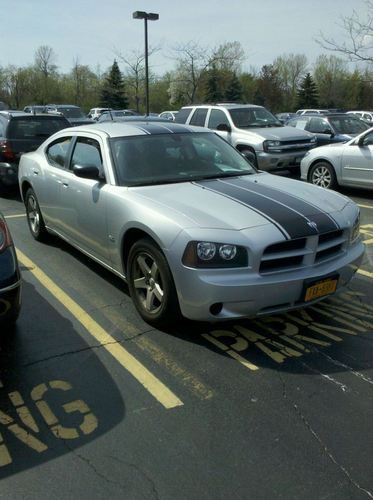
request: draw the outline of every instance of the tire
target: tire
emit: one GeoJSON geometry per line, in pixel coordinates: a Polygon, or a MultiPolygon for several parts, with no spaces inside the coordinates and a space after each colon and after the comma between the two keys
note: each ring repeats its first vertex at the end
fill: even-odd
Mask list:
{"type": "Polygon", "coordinates": [[[130,250],[127,265],[127,273],[129,290],[133,301],[137,310],[142,318],[147,322],[156,326],[162,326],[172,323],[181,317],[175,285],[167,262],[165,257],[158,247],[149,239],[141,239],[135,243],[130,250]]]}
{"type": "Polygon", "coordinates": [[[255,152],[249,149],[242,149],[241,152],[257,169],[258,167],[257,162],[257,158],[255,152]]]}
{"type": "Polygon", "coordinates": [[[38,241],[45,241],[47,237],[47,232],[37,199],[33,189],[29,188],[26,193],[25,200],[26,213],[28,225],[31,233],[34,239],[38,241]]]}
{"type": "Polygon", "coordinates": [[[309,182],[315,185],[328,189],[334,189],[338,186],[335,172],[333,167],[327,162],[323,161],[318,161],[311,169],[309,175],[309,182]]]}

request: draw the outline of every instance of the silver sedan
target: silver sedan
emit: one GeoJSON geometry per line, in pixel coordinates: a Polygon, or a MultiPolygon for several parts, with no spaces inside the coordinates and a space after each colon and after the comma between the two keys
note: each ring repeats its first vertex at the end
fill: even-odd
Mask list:
{"type": "Polygon", "coordinates": [[[361,134],[357,137],[345,143],[328,145],[316,148],[307,152],[301,162],[301,179],[324,188],[336,189],[339,185],[369,189],[373,189],[373,128],[361,134]]]}
{"type": "Polygon", "coordinates": [[[350,199],[300,182],[259,172],[236,150],[211,130],[171,123],[140,122],[103,123],[66,129],[54,135],[35,151],[22,156],[19,171],[19,186],[26,208],[28,225],[35,240],[45,239],[49,233],[54,233],[124,279],[128,284],[133,301],[142,318],[155,325],[162,325],[182,315],[190,319],[213,321],[277,313],[309,305],[341,289],[348,284],[360,264],[364,250],[359,234],[359,209],[350,199]]]}

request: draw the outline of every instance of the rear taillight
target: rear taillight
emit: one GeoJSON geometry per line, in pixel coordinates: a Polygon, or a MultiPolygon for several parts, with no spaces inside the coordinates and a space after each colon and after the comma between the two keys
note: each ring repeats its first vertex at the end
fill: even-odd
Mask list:
{"type": "Polygon", "coordinates": [[[0,253],[1,253],[7,248],[12,245],[12,239],[9,230],[5,221],[5,220],[0,217],[0,253]]]}
{"type": "Polygon", "coordinates": [[[11,147],[10,142],[6,140],[2,140],[1,142],[0,140],[0,153],[6,161],[13,162],[16,158],[16,156],[11,147]]]}

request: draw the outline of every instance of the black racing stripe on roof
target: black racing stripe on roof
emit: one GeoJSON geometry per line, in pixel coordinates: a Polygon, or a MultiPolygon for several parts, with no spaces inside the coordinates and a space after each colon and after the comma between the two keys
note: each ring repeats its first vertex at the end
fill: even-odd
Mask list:
{"type": "Polygon", "coordinates": [[[177,125],[165,123],[161,123],[155,122],[154,123],[148,122],[141,122],[143,123],[133,124],[135,125],[149,134],[160,134],[179,133],[192,132],[188,127],[181,125],[177,125]]]}
{"type": "MultiPolygon", "coordinates": [[[[251,189],[246,187],[241,183],[239,186],[236,182],[217,180],[195,182],[197,185],[228,197],[250,208],[260,214],[275,225],[284,235],[287,239],[293,239],[315,235],[319,233],[318,229],[308,223],[313,222],[319,223],[324,227],[323,213],[312,215],[311,219],[294,208],[277,200],[278,196],[278,190],[272,189],[272,197],[268,196],[256,191],[257,184],[251,189]]],[[[329,230],[336,230],[335,223],[333,226],[329,225],[329,230]]]]}

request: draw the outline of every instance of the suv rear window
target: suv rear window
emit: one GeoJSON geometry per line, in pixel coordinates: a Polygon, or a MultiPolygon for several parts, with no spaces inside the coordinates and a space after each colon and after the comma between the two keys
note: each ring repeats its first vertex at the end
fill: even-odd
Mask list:
{"type": "Polygon", "coordinates": [[[41,138],[45,138],[62,129],[70,126],[69,122],[65,119],[61,119],[60,117],[38,116],[33,116],[29,117],[15,117],[10,120],[8,132],[9,138],[19,139],[36,137],[41,138]]]}

